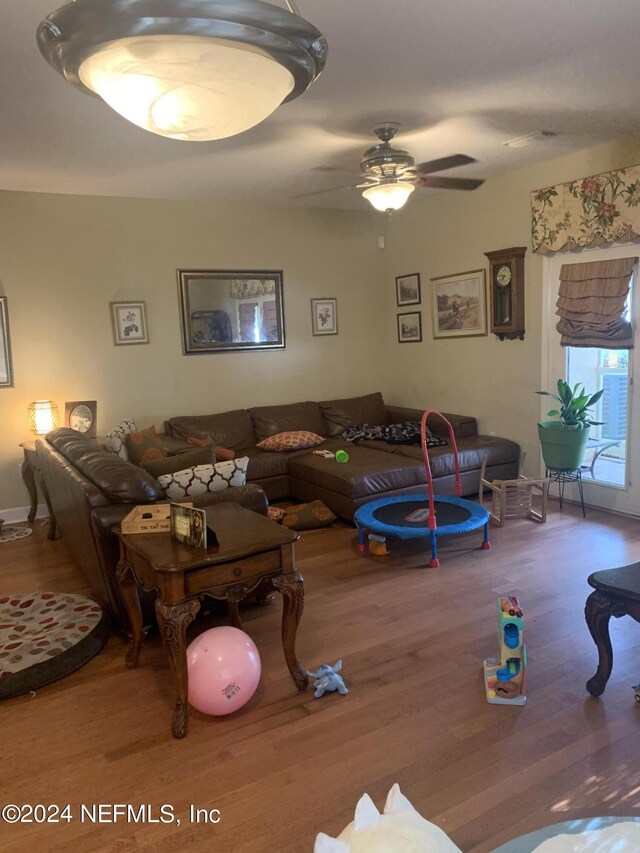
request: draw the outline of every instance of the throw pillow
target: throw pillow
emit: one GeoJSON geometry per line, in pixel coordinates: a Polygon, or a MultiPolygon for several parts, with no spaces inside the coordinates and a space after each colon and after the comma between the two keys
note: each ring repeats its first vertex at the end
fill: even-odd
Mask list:
{"type": "Polygon", "coordinates": [[[123,460],[129,461],[129,457],[125,439],[128,434],[138,430],[135,421],[131,418],[125,418],[105,436],[105,442],[107,449],[115,453],[123,460]]]}
{"type": "Polygon", "coordinates": [[[142,467],[150,474],[156,478],[165,474],[170,474],[191,467],[202,465],[213,464],[216,460],[213,447],[209,447],[184,451],[174,456],[167,456],[166,458],[150,460],[142,463],[142,467]]]}
{"type": "Polygon", "coordinates": [[[276,434],[262,440],[256,445],[261,449],[274,452],[280,452],[314,447],[322,443],[325,439],[321,436],[315,433],[307,431],[289,431],[276,434]]]}
{"type": "Polygon", "coordinates": [[[187,443],[195,447],[201,448],[205,448],[212,445],[211,439],[204,438],[200,438],[193,436],[188,436],[186,439],[187,443]]]}
{"type": "Polygon", "coordinates": [[[129,461],[141,467],[145,467],[145,463],[154,460],[163,459],[169,455],[158,438],[155,426],[152,426],[148,429],[129,433],[125,438],[126,445],[129,457],[129,461]]]}
{"type": "MultiPolygon", "coordinates": [[[[215,446],[215,461],[218,462],[231,460],[235,458],[235,451],[219,446],[215,446]]],[[[210,439],[191,436],[188,436],[186,440],[188,444],[198,448],[205,448],[212,447],[213,443],[210,439]]]]}
{"type": "Polygon", "coordinates": [[[218,446],[215,446],[215,452],[216,462],[229,461],[236,458],[235,451],[230,449],[218,446]]]}
{"type": "Polygon", "coordinates": [[[212,465],[200,465],[158,477],[158,481],[164,489],[167,497],[173,501],[178,501],[231,487],[246,485],[246,474],[249,458],[245,456],[237,459],[212,465]]]}
{"type": "Polygon", "coordinates": [[[282,522],[282,526],[295,530],[308,530],[321,528],[331,525],[338,517],[320,500],[310,502],[286,509],[282,522]]]}

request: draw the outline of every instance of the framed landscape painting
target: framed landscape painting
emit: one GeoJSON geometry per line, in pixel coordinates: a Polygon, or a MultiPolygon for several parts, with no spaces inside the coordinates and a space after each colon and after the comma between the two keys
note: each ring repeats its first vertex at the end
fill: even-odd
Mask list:
{"type": "Polygon", "coordinates": [[[398,333],[398,342],[402,343],[409,342],[422,342],[421,312],[412,312],[397,315],[398,333]]]}
{"type": "Polygon", "coordinates": [[[420,277],[419,273],[402,276],[396,278],[396,288],[397,306],[420,304],[421,300],[420,285],[420,277]]]}
{"type": "Polygon", "coordinates": [[[487,335],[485,273],[483,269],[453,275],[432,278],[432,304],[433,334],[434,338],[440,338],[487,335]]]}

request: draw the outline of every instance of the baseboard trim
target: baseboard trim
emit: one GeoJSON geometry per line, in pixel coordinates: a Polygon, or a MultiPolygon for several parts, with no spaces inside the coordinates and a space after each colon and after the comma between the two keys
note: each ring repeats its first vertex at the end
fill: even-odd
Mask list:
{"type": "MultiPolygon", "coordinates": [[[[0,510],[0,517],[8,524],[27,521],[30,508],[29,506],[10,508],[0,510]]],[[[37,510],[36,519],[44,519],[48,517],[48,510],[46,504],[43,503],[38,505],[37,510]]]]}

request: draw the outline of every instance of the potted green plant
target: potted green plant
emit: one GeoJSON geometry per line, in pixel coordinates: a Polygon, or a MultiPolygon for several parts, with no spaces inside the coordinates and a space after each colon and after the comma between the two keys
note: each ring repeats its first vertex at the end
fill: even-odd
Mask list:
{"type": "Polygon", "coordinates": [[[546,391],[536,391],[540,395],[552,397],[560,404],[560,408],[552,409],[547,413],[548,417],[554,417],[558,419],[538,422],[538,433],[542,449],[543,458],[547,468],[570,470],[578,470],[582,463],[591,426],[603,423],[591,419],[590,409],[601,399],[604,389],[599,390],[592,394],[585,392],[584,385],[578,383],[572,388],[564,379],[557,379],[557,394],[546,391]]]}

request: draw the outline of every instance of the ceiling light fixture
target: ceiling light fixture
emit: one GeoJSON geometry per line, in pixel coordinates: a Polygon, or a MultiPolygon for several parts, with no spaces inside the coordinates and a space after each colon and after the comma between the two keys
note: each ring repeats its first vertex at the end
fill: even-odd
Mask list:
{"type": "Polygon", "coordinates": [[[506,147],[517,149],[525,147],[535,141],[542,140],[556,136],[557,133],[547,130],[541,130],[501,143],[506,147]]]}
{"type": "Polygon", "coordinates": [[[382,182],[374,186],[365,189],[362,194],[373,206],[378,211],[391,213],[403,207],[410,195],[415,189],[415,185],[405,182],[392,180],[388,182],[382,182]]]}
{"type": "Polygon", "coordinates": [[[44,57],[68,82],[86,93],[99,95],[113,109],[134,124],[159,135],[182,140],[201,141],[219,139],[238,134],[265,120],[282,103],[300,96],[320,74],[326,62],[327,42],[318,30],[298,15],[293,0],[285,0],[289,10],[258,0],[73,0],[49,15],[38,27],[37,42],[44,57]]]}

